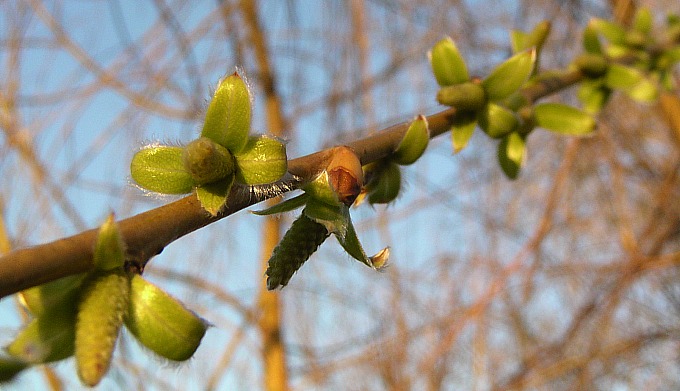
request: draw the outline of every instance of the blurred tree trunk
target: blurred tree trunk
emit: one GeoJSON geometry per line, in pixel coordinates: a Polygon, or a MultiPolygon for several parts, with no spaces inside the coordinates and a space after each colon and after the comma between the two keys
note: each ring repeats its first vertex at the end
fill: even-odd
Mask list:
{"type": "MultiPolygon", "coordinates": [[[[258,324],[262,338],[263,365],[265,389],[269,391],[282,391],[288,389],[288,381],[285,348],[282,338],[282,332],[281,321],[282,317],[281,302],[278,292],[267,291],[265,283],[261,283],[258,303],[261,310],[261,314],[258,324]]],[[[266,117],[268,132],[278,137],[284,136],[284,125],[285,121],[279,97],[276,90],[275,77],[271,70],[270,57],[265,39],[258,17],[257,2],[253,0],[243,0],[240,5],[248,31],[248,40],[252,46],[258,68],[256,78],[260,83],[264,92],[266,108],[266,117]]],[[[268,215],[263,226],[261,254],[263,274],[266,269],[268,260],[270,255],[280,239],[281,220],[268,215]]]]}

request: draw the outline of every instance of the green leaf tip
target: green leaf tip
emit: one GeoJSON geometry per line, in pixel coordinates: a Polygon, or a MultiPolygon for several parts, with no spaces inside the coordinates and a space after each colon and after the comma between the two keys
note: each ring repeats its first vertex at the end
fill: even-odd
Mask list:
{"type": "Polygon", "coordinates": [[[234,154],[241,152],[247,143],[250,130],[251,116],[251,96],[247,85],[237,72],[220,80],[207,110],[204,124],[201,136],[209,138],[227,149],[234,154]]]}
{"type": "Polygon", "coordinates": [[[433,72],[438,84],[443,87],[457,84],[465,82],[470,79],[466,65],[453,40],[449,37],[445,37],[434,45],[431,51],[428,53],[433,72]]]}

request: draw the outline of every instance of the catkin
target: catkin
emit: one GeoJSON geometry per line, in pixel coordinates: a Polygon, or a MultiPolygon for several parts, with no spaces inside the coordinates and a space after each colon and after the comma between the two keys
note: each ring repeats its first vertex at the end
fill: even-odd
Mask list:
{"type": "Polygon", "coordinates": [[[91,387],[95,386],[108,371],[116,341],[126,312],[128,308],[130,283],[129,277],[121,269],[108,272],[92,274],[83,284],[82,295],[79,305],[76,323],[75,338],[75,355],[78,374],[83,383],[91,387]]]}
{"type": "Polygon", "coordinates": [[[268,267],[266,271],[267,281],[267,290],[273,290],[279,287],[286,286],[292,276],[302,265],[317,249],[329,235],[328,231],[323,225],[312,220],[303,213],[291,226],[273,252],[268,262],[268,267]]]}

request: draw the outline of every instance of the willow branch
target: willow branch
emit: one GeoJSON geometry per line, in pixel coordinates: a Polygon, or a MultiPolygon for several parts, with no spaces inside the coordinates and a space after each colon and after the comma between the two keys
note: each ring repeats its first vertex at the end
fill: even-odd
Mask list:
{"type": "MultiPolygon", "coordinates": [[[[318,174],[325,166],[332,148],[290,160],[288,164],[289,175],[280,182],[279,190],[268,192],[251,192],[242,187],[233,189],[224,208],[215,217],[204,211],[194,194],[176,201],[120,221],[119,226],[127,246],[128,260],[143,265],[152,257],[160,253],[166,246],[189,233],[262,201],[299,188],[318,174]]],[[[92,269],[92,254],[98,229],[91,229],[76,235],[33,247],[16,250],[0,257],[0,298],[28,288],[71,275],[88,272],[92,269]]],[[[348,144],[364,165],[389,156],[395,150],[410,125],[405,122],[387,128],[370,136],[348,144]]],[[[521,92],[530,102],[568,87],[580,81],[584,77],[577,71],[572,71],[528,87],[521,92]]],[[[432,138],[449,131],[457,115],[454,107],[427,117],[432,138]]]]}

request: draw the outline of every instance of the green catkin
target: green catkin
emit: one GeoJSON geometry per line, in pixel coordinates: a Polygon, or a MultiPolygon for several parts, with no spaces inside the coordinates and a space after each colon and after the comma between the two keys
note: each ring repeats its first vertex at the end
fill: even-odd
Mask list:
{"type": "Polygon", "coordinates": [[[130,286],[130,279],[122,269],[106,272],[93,274],[83,283],[82,294],[78,309],[75,334],[75,355],[78,374],[83,383],[91,387],[95,386],[107,372],[110,364],[112,355],[125,314],[128,309],[130,286]]]}
{"type": "Polygon", "coordinates": [[[293,223],[273,252],[268,262],[268,267],[266,271],[267,281],[267,290],[273,290],[279,287],[286,286],[292,276],[302,265],[311,256],[330,234],[326,228],[321,224],[314,221],[306,216],[304,213],[296,220],[293,223]]]}

